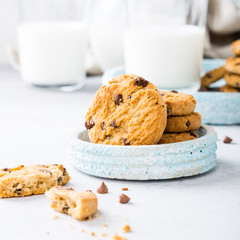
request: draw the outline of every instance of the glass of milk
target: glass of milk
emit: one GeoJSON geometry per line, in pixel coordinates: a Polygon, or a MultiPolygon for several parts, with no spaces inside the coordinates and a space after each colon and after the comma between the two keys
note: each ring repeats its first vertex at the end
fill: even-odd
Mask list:
{"type": "Polygon", "coordinates": [[[126,72],[137,74],[144,77],[155,84],[158,88],[172,89],[189,87],[199,80],[203,50],[208,0],[139,0],[128,0],[128,6],[129,25],[124,34],[124,48],[126,72]]]}
{"type": "Polygon", "coordinates": [[[28,83],[38,86],[63,89],[64,86],[67,89],[81,88],[84,84],[85,78],[85,59],[88,37],[88,31],[87,26],[83,20],[82,5],[78,5],[84,1],[78,0],[71,0],[67,1],[61,0],[56,1],[52,0],[36,0],[32,1],[26,0],[21,0],[21,14],[22,16],[21,23],[18,28],[18,40],[19,62],[22,79],[28,83]]]}

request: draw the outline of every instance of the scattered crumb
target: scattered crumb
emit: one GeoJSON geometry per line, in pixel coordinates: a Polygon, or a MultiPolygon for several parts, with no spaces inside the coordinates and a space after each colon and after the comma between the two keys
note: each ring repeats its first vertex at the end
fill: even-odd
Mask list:
{"type": "Polygon", "coordinates": [[[48,235],[50,235],[50,232],[47,232],[48,235]]]}
{"type": "Polygon", "coordinates": [[[102,225],[105,227],[108,227],[108,225],[106,224],[102,225]]]}
{"type": "Polygon", "coordinates": [[[128,239],[120,236],[116,234],[113,236],[113,240],[128,240],[128,239]]]}
{"type": "Polygon", "coordinates": [[[122,187],[122,191],[128,191],[128,188],[124,187],[123,189],[122,187]]]}
{"type": "Polygon", "coordinates": [[[127,195],[123,194],[122,193],[119,197],[119,201],[121,204],[125,204],[129,202],[130,200],[130,199],[127,195]]]}
{"type": "Polygon", "coordinates": [[[92,216],[90,216],[86,218],[86,221],[88,221],[92,220],[92,216]]]}
{"type": "Polygon", "coordinates": [[[68,225],[70,229],[74,229],[74,227],[70,224],[68,224],[68,225]]]}
{"type": "Polygon", "coordinates": [[[91,232],[91,236],[95,236],[95,233],[93,232],[91,232]]]}
{"type": "Polygon", "coordinates": [[[58,219],[60,217],[57,215],[53,215],[52,218],[54,220],[58,219]]]}
{"type": "Polygon", "coordinates": [[[94,218],[98,218],[99,216],[100,215],[96,214],[92,217],[94,218]]]}
{"type": "Polygon", "coordinates": [[[123,228],[124,233],[125,232],[127,232],[131,231],[131,227],[129,225],[125,225],[123,228]]]}
{"type": "Polygon", "coordinates": [[[107,233],[103,233],[102,236],[105,237],[107,236],[107,233]]]}

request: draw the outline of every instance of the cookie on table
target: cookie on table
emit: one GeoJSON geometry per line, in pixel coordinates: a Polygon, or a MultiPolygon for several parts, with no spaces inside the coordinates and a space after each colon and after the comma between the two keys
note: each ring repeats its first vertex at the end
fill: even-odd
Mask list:
{"type": "Polygon", "coordinates": [[[240,57],[230,57],[232,58],[228,58],[226,61],[224,66],[226,70],[227,71],[231,73],[240,74],[240,57]]]}
{"type": "Polygon", "coordinates": [[[51,207],[57,211],[60,212],[65,213],[71,216],[76,219],[83,220],[85,220],[96,212],[98,207],[98,203],[96,195],[90,191],[78,192],[73,189],[74,188],[60,187],[54,187],[45,193],[47,197],[51,200],[51,207]]]}
{"type": "Polygon", "coordinates": [[[66,184],[70,179],[70,177],[65,168],[61,165],[55,164],[50,165],[33,165],[25,166],[21,165],[15,168],[5,168],[0,171],[0,198],[19,197],[38,194],[42,194],[51,188],[55,186],[61,186],[66,184]]]}
{"type": "Polygon", "coordinates": [[[233,54],[237,56],[239,56],[240,54],[240,39],[235,41],[231,44],[231,49],[233,54]]]}
{"type": "Polygon", "coordinates": [[[178,93],[178,92],[174,90],[172,91],[159,91],[161,95],[162,95],[167,106],[167,112],[168,116],[181,115],[187,115],[193,113],[195,109],[196,105],[196,101],[192,95],[182,93],[178,93]]]}
{"type": "Polygon", "coordinates": [[[201,87],[208,87],[210,84],[215,82],[219,80],[224,77],[224,75],[226,72],[225,68],[223,66],[221,67],[220,67],[211,71],[207,72],[202,78],[201,76],[201,87]]]}
{"type": "Polygon", "coordinates": [[[161,95],[154,85],[141,77],[134,75],[124,75],[115,78],[106,85],[102,86],[95,95],[90,104],[86,117],[85,125],[89,132],[89,138],[92,143],[119,145],[148,145],[155,144],[159,141],[166,126],[167,116],[167,109],[161,95]]]}
{"type": "Polygon", "coordinates": [[[240,88],[240,75],[236,74],[234,74],[229,72],[225,74],[224,77],[225,80],[228,86],[236,88],[240,88]]]}
{"type": "Polygon", "coordinates": [[[234,88],[230,86],[226,85],[225,85],[221,87],[220,90],[222,92],[234,93],[235,91],[235,93],[240,92],[240,88],[234,88]]]}
{"type": "Polygon", "coordinates": [[[165,133],[163,134],[161,140],[160,138],[159,144],[163,144],[172,143],[180,142],[192,140],[199,138],[199,135],[195,132],[183,132],[181,133],[165,133]]]}
{"type": "Polygon", "coordinates": [[[197,130],[201,125],[201,116],[199,113],[195,112],[188,115],[180,116],[169,116],[167,120],[167,124],[166,127],[165,132],[176,132],[174,133],[183,132],[191,132],[197,130]]]}

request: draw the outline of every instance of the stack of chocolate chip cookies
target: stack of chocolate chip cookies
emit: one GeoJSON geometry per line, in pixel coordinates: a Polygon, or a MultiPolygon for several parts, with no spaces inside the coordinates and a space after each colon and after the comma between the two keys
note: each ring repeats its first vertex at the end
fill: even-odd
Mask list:
{"type": "Polygon", "coordinates": [[[218,68],[208,72],[201,78],[201,91],[210,91],[214,89],[209,88],[210,84],[211,84],[223,78],[225,78],[224,79],[226,83],[224,86],[220,87],[220,91],[223,92],[240,92],[240,39],[231,44],[231,49],[234,56],[227,59],[224,65],[218,68]]]}
{"type": "Polygon", "coordinates": [[[181,93],[176,92],[178,91],[171,91],[167,92],[163,91],[160,91],[161,95],[162,95],[167,106],[167,123],[165,131],[162,137],[159,142],[160,144],[169,143],[179,142],[183,141],[192,140],[197,138],[200,136],[195,132],[201,125],[201,115],[195,111],[196,101],[192,95],[181,93]]]}

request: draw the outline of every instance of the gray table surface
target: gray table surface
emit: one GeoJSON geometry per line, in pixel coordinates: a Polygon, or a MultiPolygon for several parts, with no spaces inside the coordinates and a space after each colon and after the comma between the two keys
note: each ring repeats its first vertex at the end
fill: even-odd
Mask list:
{"type": "MultiPolygon", "coordinates": [[[[104,180],[109,188],[109,194],[103,195],[98,194],[99,204],[99,217],[90,221],[81,222],[63,214],[57,213],[49,207],[49,201],[44,195],[21,198],[0,199],[0,239],[103,239],[110,239],[116,233],[131,240],[147,239],[151,240],[162,239],[193,239],[197,240],[204,239],[240,239],[240,126],[213,126],[219,136],[217,155],[217,165],[215,169],[203,175],[194,177],[163,181],[154,181],[142,182],[132,181],[104,180]],[[126,192],[131,198],[131,203],[124,205],[118,204],[118,198],[122,187],[128,187],[130,191],[126,192]],[[234,139],[232,144],[223,144],[222,140],[226,134],[234,139]],[[122,227],[127,223],[133,228],[131,233],[122,233],[122,227]],[[59,219],[53,220],[53,215],[58,215],[59,219]],[[102,233],[107,233],[107,237],[102,237],[102,233]],[[91,232],[96,233],[95,237],[91,236],[91,232]],[[103,227],[105,223],[109,227],[103,227]]],[[[90,101],[92,97],[101,84],[99,77],[87,78],[86,85],[82,90],[71,93],[65,93],[40,89],[26,85],[20,78],[18,73],[7,67],[0,67],[0,168],[15,166],[19,164],[35,164],[61,163],[65,165],[73,178],[68,185],[73,187],[77,190],[91,189],[95,192],[103,179],[89,176],[77,171],[69,164],[68,143],[68,136],[75,130],[82,127],[84,123],[84,117],[90,101]]]]}

